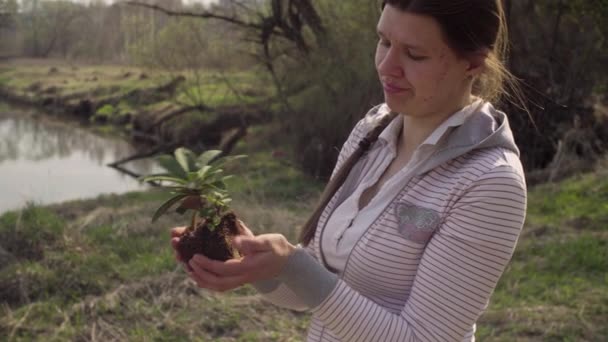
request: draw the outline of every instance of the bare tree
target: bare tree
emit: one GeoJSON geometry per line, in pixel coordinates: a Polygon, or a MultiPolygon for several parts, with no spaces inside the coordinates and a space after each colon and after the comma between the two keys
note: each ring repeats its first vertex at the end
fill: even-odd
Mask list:
{"type": "Polygon", "coordinates": [[[288,48],[285,43],[295,47],[299,53],[305,55],[311,51],[311,44],[322,44],[325,40],[326,30],[322,22],[321,18],[311,0],[271,0],[266,3],[259,3],[255,1],[231,0],[221,1],[220,6],[208,8],[200,7],[196,9],[173,9],[154,1],[125,1],[124,4],[146,8],[160,12],[173,17],[185,17],[223,21],[243,30],[248,40],[259,44],[261,53],[256,58],[264,65],[271,75],[276,88],[278,97],[286,108],[290,109],[285,90],[275,68],[274,61],[277,56],[283,56],[288,48]],[[306,38],[306,30],[307,26],[313,34],[313,42],[306,38]],[[273,46],[279,46],[277,53],[273,53],[273,46]]]}
{"type": "Polygon", "coordinates": [[[16,0],[0,0],[0,58],[9,56],[14,49],[16,32],[16,23],[18,12],[18,4],[16,0]]]}

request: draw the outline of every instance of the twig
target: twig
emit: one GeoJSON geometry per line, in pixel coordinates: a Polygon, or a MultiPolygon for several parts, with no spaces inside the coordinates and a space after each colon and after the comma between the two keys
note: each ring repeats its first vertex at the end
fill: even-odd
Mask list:
{"type": "MultiPolygon", "coordinates": [[[[258,24],[246,22],[238,18],[234,17],[230,17],[207,11],[198,12],[198,13],[186,11],[179,11],[168,9],[158,5],[154,4],[143,3],[138,1],[125,1],[121,3],[132,6],[137,6],[154,10],[161,12],[169,16],[214,19],[225,21],[233,24],[239,26],[259,30],[263,29],[263,26],[258,24]]],[[[275,30],[274,34],[279,34],[281,33],[275,30]]]]}
{"type": "MultiPolygon", "coordinates": [[[[142,175],[136,173],[118,165],[111,165],[109,166],[123,173],[136,179],[140,179],[142,175]]],[[[160,187],[160,184],[156,182],[152,181],[147,182],[147,183],[155,187],[160,187]]]]}
{"type": "Polygon", "coordinates": [[[31,310],[33,306],[31,305],[29,305],[26,312],[25,313],[21,319],[17,322],[11,331],[8,338],[9,342],[13,337],[15,333],[21,326],[24,322],[31,311],[31,310]]]}

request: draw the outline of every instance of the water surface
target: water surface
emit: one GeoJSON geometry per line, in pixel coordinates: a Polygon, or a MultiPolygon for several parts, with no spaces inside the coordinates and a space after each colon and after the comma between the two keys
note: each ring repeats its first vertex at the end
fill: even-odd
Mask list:
{"type": "MultiPolygon", "coordinates": [[[[94,197],[100,194],[121,193],[148,188],[131,177],[105,165],[130,155],[137,151],[128,142],[118,139],[99,136],[73,124],[51,120],[45,117],[26,114],[4,107],[0,111],[0,212],[23,207],[26,203],[47,204],[70,200],[94,197]]],[[[148,174],[157,170],[152,160],[141,160],[126,164],[125,167],[138,174],[148,174]]]]}

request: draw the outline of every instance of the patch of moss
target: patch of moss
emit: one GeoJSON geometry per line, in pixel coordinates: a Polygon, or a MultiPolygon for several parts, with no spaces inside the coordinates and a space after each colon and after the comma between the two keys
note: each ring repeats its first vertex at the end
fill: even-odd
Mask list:
{"type": "Polygon", "coordinates": [[[106,104],[98,109],[94,115],[90,117],[90,121],[93,122],[101,123],[105,123],[109,122],[112,117],[113,117],[116,111],[115,107],[114,106],[110,104],[106,104]]]}

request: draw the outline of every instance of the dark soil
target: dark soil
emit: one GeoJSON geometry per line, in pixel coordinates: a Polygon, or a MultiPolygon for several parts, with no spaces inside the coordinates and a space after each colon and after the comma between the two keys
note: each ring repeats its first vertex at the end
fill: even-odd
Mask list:
{"type": "Polygon", "coordinates": [[[181,258],[186,263],[196,254],[202,254],[211,259],[222,261],[228,260],[238,256],[238,252],[232,247],[232,240],[239,232],[236,221],[236,215],[233,213],[228,213],[223,216],[219,225],[212,230],[209,229],[209,225],[205,220],[201,221],[195,229],[190,231],[186,231],[180,238],[177,248],[181,258]]]}

